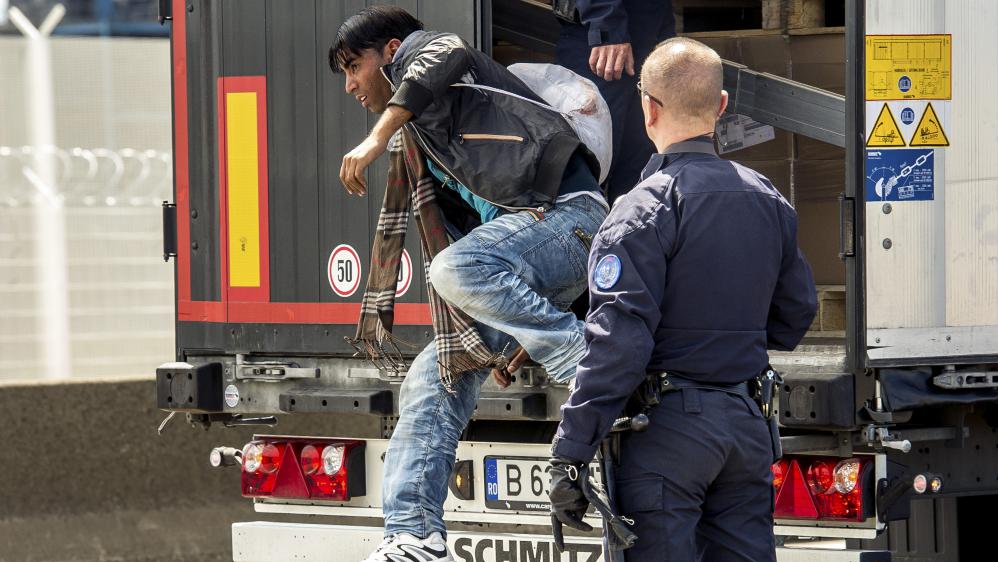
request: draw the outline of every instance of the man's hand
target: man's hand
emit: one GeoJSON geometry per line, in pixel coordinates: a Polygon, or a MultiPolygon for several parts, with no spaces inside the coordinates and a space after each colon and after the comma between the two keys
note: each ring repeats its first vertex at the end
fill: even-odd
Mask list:
{"type": "Polygon", "coordinates": [[[530,359],[529,355],[524,348],[518,347],[511,358],[506,368],[501,370],[496,368],[492,369],[492,376],[496,383],[503,389],[507,388],[514,380],[512,374],[521,368],[526,361],[530,359]]]}
{"type": "Polygon", "coordinates": [[[625,70],[629,76],[635,75],[635,61],[630,43],[621,43],[597,46],[592,48],[589,60],[590,69],[598,76],[607,81],[620,80],[625,70]]]}
{"type": "Polygon", "coordinates": [[[372,135],[367,138],[343,157],[340,173],[340,178],[349,194],[364,195],[367,189],[365,175],[366,168],[386,150],[387,144],[372,135]]]}
{"type": "Polygon", "coordinates": [[[549,497],[551,503],[553,535],[559,550],[564,551],[564,543],[562,525],[566,525],[582,531],[592,531],[592,526],[582,520],[589,506],[589,502],[586,498],[582,488],[584,479],[588,477],[588,468],[584,463],[580,463],[570,459],[556,456],[550,459],[551,469],[550,468],[551,482],[549,497]]]}
{"type": "Polygon", "coordinates": [[[385,151],[392,136],[407,122],[412,118],[413,114],[403,107],[396,105],[390,105],[382,115],[366,139],[343,157],[340,173],[340,178],[346,189],[351,194],[362,195],[366,194],[366,181],[364,174],[368,166],[385,151]]]}

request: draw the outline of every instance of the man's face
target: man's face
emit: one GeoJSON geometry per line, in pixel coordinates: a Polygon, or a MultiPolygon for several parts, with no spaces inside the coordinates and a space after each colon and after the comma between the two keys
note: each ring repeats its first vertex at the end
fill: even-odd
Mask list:
{"type": "Polygon", "coordinates": [[[387,45],[383,54],[374,49],[367,49],[348,59],[341,66],[345,75],[345,89],[347,93],[352,95],[366,108],[372,112],[380,114],[386,110],[388,102],[393,95],[390,84],[381,72],[381,67],[391,61],[387,45]]]}

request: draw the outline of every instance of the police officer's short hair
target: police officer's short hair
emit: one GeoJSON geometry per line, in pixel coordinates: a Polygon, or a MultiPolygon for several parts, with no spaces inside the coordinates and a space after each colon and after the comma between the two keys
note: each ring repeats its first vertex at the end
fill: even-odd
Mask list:
{"type": "Polygon", "coordinates": [[[403,40],[413,32],[424,29],[423,23],[404,9],[394,6],[373,6],[364,9],[349,18],[340,26],[328,54],[330,68],[337,73],[342,71],[342,66],[365,50],[372,49],[379,51],[393,39],[403,40]]]}
{"type": "Polygon", "coordinates": [[[644,62],[641,71],[642,87],[663,100],[668,110],[680,115],[695,118],[716,118],[723,84],[723,71],[720,57],[713,49],[698,41],[684,37],[675,37],[660,43],[644,62]]]}

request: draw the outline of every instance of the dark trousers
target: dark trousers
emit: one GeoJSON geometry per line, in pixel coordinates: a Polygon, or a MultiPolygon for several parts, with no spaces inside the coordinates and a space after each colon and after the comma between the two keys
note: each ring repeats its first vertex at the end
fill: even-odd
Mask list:
{"type": "Polygon", "coordinates": [[[688,562],[696,560],[711,562],[741,561],[750,562],[775,561],[772,509],[773,493],[771,469],[772,447],[767,425],[755,403],[748,398],[722,392],[688,388],[665,394],[661,404],[650,412],[651,425],[646,431],[622,436],[621,460],[616,477],[618,509],[626,516],[636,520],[633,529],[639,538],[635,546],[625,551],[627,562],[688,562]]]}
{"type": "MultiPolygon", "coordinates": [[[[556,49],[556,59],[557,63],[594,82],[610,108],[613,131],[613,159],[606,185],[611,204],[617,197],[629,191],[638,181],[642,170],[655,150],[645,131],[640,96],[636,88],[641,64],[657,43],[674,35],[674,22],[671,10],[671,2],[658,0],[642,6],[640,13],[630,14],[628,26],[635,59],[636,76],[628,76],[625,71],[619,80],[607,81],[595,76],[589,66],[591,48],[588,43],[586,26],[563,22],[556,49]]],[[[626,4],[633,11],[639,11],[626,4]]]]}

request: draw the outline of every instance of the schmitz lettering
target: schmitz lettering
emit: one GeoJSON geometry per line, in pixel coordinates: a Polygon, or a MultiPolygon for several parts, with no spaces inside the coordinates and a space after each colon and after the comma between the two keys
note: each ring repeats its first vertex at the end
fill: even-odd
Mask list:
{"type": "Polygon", "coordinates": [[[602,550],[600,544],[566,544],[566,552],[560,554],[552,541],[507,540],[484,538],[474,539],[462,536],[455,541],[455,557],[462,562],[602,562],[602,550]]]}

